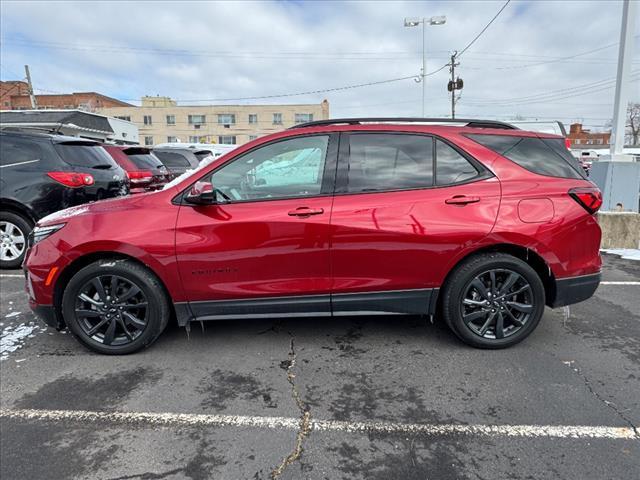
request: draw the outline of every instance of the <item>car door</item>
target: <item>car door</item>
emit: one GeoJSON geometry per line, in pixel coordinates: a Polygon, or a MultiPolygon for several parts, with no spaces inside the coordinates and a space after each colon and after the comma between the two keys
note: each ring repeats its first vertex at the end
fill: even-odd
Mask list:
{"type": "Polygon", "coordinates": [[[330,293],[331,281],[329,256],[330,220],[337,154],[337,136],[324,134],[290,137],[259,146],[234,158],[203,178],[212,182],[219,202],[214,205],[184,205],[180,208],[176,231],[176,250],[180,273],[194,315],[199,318],[225,318],[274,314],[285,315],[330,315],[330,293]]]}
{"type": "Polygon", "coordinates": [[[500,182],[478,163],[445,141],[428,135],[380,132],[343,134],[340,141],[340,154],[331,224],[331,261],[333,277],[332,298],[333,313],[337,315],[356,312],[387,313],[432,313],[433,290],[440,286],[451,259],[480,240],[490,232],[496,218],[500,196],[500,182]]]}

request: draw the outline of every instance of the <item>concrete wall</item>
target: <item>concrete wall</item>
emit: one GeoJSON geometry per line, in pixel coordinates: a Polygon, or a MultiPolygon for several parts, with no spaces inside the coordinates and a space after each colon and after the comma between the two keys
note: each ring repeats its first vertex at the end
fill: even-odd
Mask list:
{"type": "Polygon", "coordinates": [[[636,249],[640,248],[640,214],[628,212],[600,212],[598,215],[598,221],[602,230],[602,237],[601,248],[629,248],[636,249]]]}

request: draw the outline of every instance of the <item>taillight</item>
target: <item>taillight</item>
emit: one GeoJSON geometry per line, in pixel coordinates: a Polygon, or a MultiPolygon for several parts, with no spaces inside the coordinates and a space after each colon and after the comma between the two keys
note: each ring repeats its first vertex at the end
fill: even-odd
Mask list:
{"type": "Polygon", "coordinates": [[[565,147],[568,149],[570,149],[571,145],[571,140],[569,138],[565,138],[565,147]]]}
{"type": "Polygon", "coordinates": [[[132,184],[136,184],[147,183],[151,182],[153,175],[151,171],[138,170],[140,171],[128,171],[127,173],[132,184]]]}
{"type": "Polygon", "coordinates": [[[54,180],[68,187],[75,188],[85,186],[89,186],[94,184],[94,179],[92,175],[87,173],[65,172],[48,172],[47,175],[54,180]]]}
{"type": "Polygon", "coordinates": [[[602,195],[599,189],[595,187],[580,187],[570,189],[568,193],[575,200],[591,214],[597,213],[602,204],[602,195]]]}

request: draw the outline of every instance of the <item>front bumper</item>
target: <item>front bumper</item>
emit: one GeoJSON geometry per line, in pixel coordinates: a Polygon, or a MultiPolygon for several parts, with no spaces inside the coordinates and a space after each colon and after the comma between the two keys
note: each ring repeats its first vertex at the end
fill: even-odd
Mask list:
{"type": "Polygon", "coordinates": [[[599,273],[574,277],[559,279],[556,282],[556,294],[554,300],[550,306],[554,308],[574,304],[588,299],[596,292],[601,280],[601,273],[599,273]]]}

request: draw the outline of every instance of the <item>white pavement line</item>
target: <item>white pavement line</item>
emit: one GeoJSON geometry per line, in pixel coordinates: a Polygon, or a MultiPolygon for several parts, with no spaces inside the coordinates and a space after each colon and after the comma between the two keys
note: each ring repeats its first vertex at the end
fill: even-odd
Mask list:
{"type": "Polygon", "coordinates": [[[24,275],[16,274],[0,274],[0,278],[25,278],[24,275]]]}
{"type": "Polygon", "coordinates": [[[640,286],[640,281],[604,281],[600,282],[600,285],[631,285],[640,286]]]}
{"type": "MultiPolygon", "coordinates": [[[[634,429],[626,427],[588,426],[522,425],[475,425],[453,424],[410,424],[386,422],[359,422],[311,420],[311,429],[321,431],[338,431],[350,433],[393,433],[434,436],[443,435],[496,436],[537,438],[604,439],[638,439],[634,429]]],[[[12,409],[0,409],[0,418],[51,421],[73,421],[85,423],[107,422],[125,424],[139,424],[143,426],[227,426],[275,429],[298,429],[300,422],[297,418],[206,414],[155,413],[151,412],[109,412],[70,410],[12,409]]]]}

